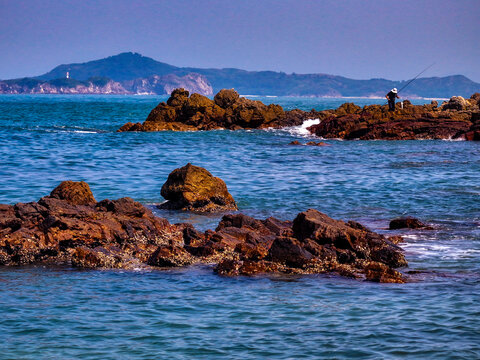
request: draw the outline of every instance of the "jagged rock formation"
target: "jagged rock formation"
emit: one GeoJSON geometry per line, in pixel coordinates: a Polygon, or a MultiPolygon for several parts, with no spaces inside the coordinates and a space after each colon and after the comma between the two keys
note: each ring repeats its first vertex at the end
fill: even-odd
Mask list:
{"type": "Polygon", "coordinates": [[[361,108],[351,103],[342,104],[338,109],[319,112],[317,117],[321,119],[320,123],[309,128],[312,133],[323,138],[357,139],[368,140],[376,139],[395,140],[428,139],[455,139],[480,140],[480,93],[472,94],[471,99],[465,99],[461,97],[452,97],[448,102],[444,102],[441,106],[435,101],[428,105],[413,105],[407,100],[403,101],[403,109],[401,103],[397,103],[395,112],[388,112],[388,106],[372,105],[361,108]]]}
{"type": "Polygon", "coordinates": [[[9,266],[29,264],[70,264],[77,267],[92,268],[110,268],[167,267],[183,266],[198,263],[216,263],[215,270],[218,274],[232,276],[265,273],[305,274],[320,273],[334,273],[349,277],[384,282],[406,282],[406,277],[393,268],[408,266],[400,248],[394,244],[399,237],[388,239],[353,221],[345,222],[332,219],[313,209],[298,214],[294,221],[283,221],[273,218],[258,220],[241,214],[225,215],[215,231],[198,232],[191,224],[170,225],[167,220],[153,216],[150,210],[129,198],[96,202],[87,184],[74,182],[65,182],[37,202],[0,205],[0,264],[9,266]]]}
{"type": "Polygon", "coordinates": [[[237,206],[232,196],[228,191],[225,183],[222,179],[215,177],[205,169],[188,163],[186,166],[175,170],[170,173],[167,180],[163,185],[161,189],[161,195],[168,201],[158,207],[165,209],[175,209],[199,212],[211,212],[237,210],[237,206]]]}
{"type": "Polygon", "coordinates": [[[182,88],[174,90],[166,103],[162,102],[153,109],[143,124],[126,123],[118,131],[160,131],[164,130],[187,131],[222,129],[247,129],[291,126],[301,124],[307,115],[301,111],[285,112],[280,105],[266,105],[261,102],[243,98],[234,89],[224,89],[215,95],[213,100],[199,94],[195,93],[190,96],[188,91],[182,88]]]}
{"type": "Polygon", "coordinates": [[[96,202],[87,183],[66,181],[53,190],[51,194],[42,198],[37,202],[12,205],[0,205],[0,265],[18,265],[34,263],[69,263],[83,267],[122,267],[129,268],[143,266],[147,259],[161,244],[182,243],[181,231],[164,219],[155,217],[150,210],[129,198],[96,202]]]}
{"type": "MultiPolygon", "coordinates": [[[[387,105],[370,105],[362,108],[352,103],[345,103],[335,110],[314,111],[307,112],[297,109],[285,112],[280,105],[270,105],[240,97],[236,91],[223,89],[212,100],[195,93],[189,96],[189,92],[183,89],[175,89],[166,103],[162,102],[152,110],[144,123],[127,123],[117,131],[160,131],[164,130],[183,131],[190,131],[220,129],[256,129],[289,127],[302,124],[305,120],[315,118],[320,119],[320,123],[307,129],[313,134],[325,138],[354,139],[371,140],[375,139],[396,140],[425,139],[455,139],[480,140],[480,93],[474,93],[469,100],[456,96],[439,106],[435,100],[430,105],[413,105],[407,100],[396,104],[395,112],[390,112],[387,105]]],[[[310,142],[306,145],[326,145],[323,143],[310,142]]]]}
{"type": "MultiPolygon", "coordinates": [[[[405,282],[405,277],[392,268],[407,266],[407,263],[400,249],[385,237],[369,230],[360,224],[352,221],[347,223],[332,219],[316,210],[310,209],[297,215],[293,222],[283,222],[273,218],[260,221],[241,214],[224,216],[215,233],[209,237],[215,240],[215,245],[233,248],[238,255],[232,259],[222,259],[215,269],[219,274],[228,275],[251,274],[267,272],[302,273],[318,273],[333,272],[353,278],[366,278],[371,281],[392,282],[405,282]]],[[[207,247],[214,245],[207,243],[207,247]]]]}

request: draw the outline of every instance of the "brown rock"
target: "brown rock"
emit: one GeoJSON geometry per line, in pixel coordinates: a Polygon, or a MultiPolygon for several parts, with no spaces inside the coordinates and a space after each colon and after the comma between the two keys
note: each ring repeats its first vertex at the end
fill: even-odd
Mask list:
{"type": "Polygon", "coordinates": [[[282,108],[278,105],[266,105],[261,102],[239,97],[238,93],[233,90],[221,90],[215,97],[213,101],[206,97],[195,93],[189,97],[188,91],[181,89],[175,89],[166,103],[160,103],[151,111],[146,120],[141,126],[136,124],[128,123],[121,127],[119,131],[161,131],[165,130],[184,131],[207,130],[225,128],[229,129],[252,128],[279,127],[285,124],[292,124],[296,121],[286,117],[282,108]]]}
{"type": "Polygon", "coordinates": [[[217,263],[216,272],[223,275],[252,275],[262,273],[284,273],[305,274],[329,272],[353,278],[364,277],[368,280],[386,282],[405,282],[403,275],[392,269],[408,265],[400,248],[393,244],[394,238],[387,239],[355,221],[345,222],[333,219],[313,209],[298,214],[294,221],[282,221],[272,217],[261,221],[242,214],[230,214],[223,217],[216,230],[208,230],[202,234],[189,224],[170,225],[167,220],[154,217],[151,211],[128,197],[115,200],[104,200],[97,203],[74,204],[87,196],[71,196],[71,192],[58,190],[36,202],[14,205],[0,205],[0,265],[17,265],[34,263],[49,264],[71,264],[78,267],[91,268],[125,268],[130,269],[146,266],[172,267],[200,263],[217,263]]]}
{"type": "Polygon", "coordinates": [[[217,274],[225,276],[236,276],[240,275],[240,269],[243,264],[243,261],[241,261],[234,259],[224,259],[218,263],[214,270],[217,274]]]}
{"type": "Polygon", "coordinates": [[[309,128],[312,133],[323,138],[359,139],[366,140],[376,139],[395,140],[465,138],[467,133],[473,130],[474,114],[480,110],[475,98],[466,100],[460,97],[454,97],[438,108],[438,103],[433,102],[428,105],[413,105],[407,100],[403,100],[403,109],[398,102],[396,112],[389,112],[387,106],[372,105],[366,106],[362,109],[354,108],[346,103],[333,112],[324,111],[318,117],[323,121],[309,128]]]}
{"type": "MultiPolygon", "coordinates": [[[[437,102],[424,105],[413,105],[407,100],[403,100],[403,108],[398,102],[395,112],[389,112],[386,105],[369,105],[362,108],[352,103],[345,103],[335,110],[313,111],[307,112],[297,109],[285,111],[278,105],[266,105],[260,102],[240,97],[236,91],[223,89],[215,97],[213,101],[199,94],[193,94],[189,97],[188,91],[181,89],[175,89],[167,103],[161,103],[152,110],[143,124],[126,123],[118,131],[190,131],[220,129],[224,128],[233,130],[261,128],[277,128],[300,125],[307,119],[321,119],[320,123],[312,126],[308,129],[311,133],[324,138],[358,139],[367,140],[377,139],[394,140],[433,139],[459,139],[476,140],[480,138],[480,124],[476,123],[475,114],[480,112],[480,101],[474,93],[469,100],[459,97],[453,97],[439,107],[437,102]]],[[[324,146],[328,144],[311,142],[307,145],[324,146]]],[[[299,145],[295,141],[291,145],[299,145]]]]}
{"type": "Polygon", "coordinates": [[[164,245],[159,247],[158,247],[156,251],[150,256],[148,260],[148,264],[152,266],[167,267],[174,267],[190,265],[194,262],[192,255],[189,253],[182,247],[170,245],[164,245]]]}
{"type": "Polygon", "coordinates": [[[235,259],[224,259],[215,267],[214,271],[218,274],[224,276],[233,276],[244,275],[249,276],[259,274],[261,273],[274,272],[278,271],[279,267],[273,263],[262,261],[236,260],[235,259]]]}
{"type": "Polygon", "coordinates": [[[328,146],[330,145],[324,142],[320,142],[310,141],[311,142],[307,142],[306,145],[311,146],[328,146]]]}
{"type": "Polygon", "coordinates": [[[430,226],[426,225],[419,220],[415,218],[411,217],[405,217],[401,218],[398,218],[391,221],[389,225],[389,229],[392,230],[407,228],[414,229],[432,229],[430,226]]]}
{"type": "Polygon", "coordinates": [[[288,266],[297,267],[301,267],[307,264],[311,260],[313,259],[313,255],[305,249],[300,241],[294,238],[286,237],[277,237],[272,244],[268,255],[270,260],[274,262],[284,263],[288,266]]]}
{"type": "Polygon", "coordinates": [[[121,262],[120,249],[116,249],[112,251],[104,248],[103,247],[89,248],[82,246],[75,248],[72,254],[72,265],[77,267],[88,268],[117,268],[120,262],[121,262]]]}
{"type": "Polygon", "coordinates": [[[179,88],[174,90],[173,90],[167,102],[167,105],[174,107],[182,106],[188,99],[189,95],[189,91],[188,91],[183,88],[179,88]]]}
{"type": "Polygon", "coordinates": [[[378,262],[369,262],[365,267],[365,275],[367,280],[375,282],[388,283],[405,283],[406,279],[401,273],[395,270],[390,268],[386,265],[378,262]]]}
{"type": "Polygon", "coordinates": [[[335,220],[313,209],[310,209],[297,215],[293,223],[293,228],[294,236],[299,240],[304,243],[311,240],[315,241],[318,245],[328,246],[337,252],[338,261],[342,263],[355,263],[357,258],[378,261],[382,262],[391,267],[399,267],[408,265],[398,246],[388,241],[381,235],[375,233],[355,222],[344,223],[343,221],[335,220]]]}
{"type": "Polygon", "coordinates": [[[470,131],[465,134],[465,140],[472,141],[480,141],[480,130],[476,131],[470,131]]]}
{"type": "Polygon", "coordinates": [[[443,104],[442,106],[442,110],[446,110],[450,109],[455,110],[465,110],[467,107],[467,103],[465,99],[463,97],[459,96],[453,96],[448,102],[443,104]]]}
{"type": "Polygon", "coordinates": [[[64,181],[52,191],[50,195],[51,197],[67,201],[71,204],[76,205],[88,205],[96,203],[96,201],[92,193],[88,184],[82,181],[78,182],[70,181],[64,181]]]}
{"type": "Polygon", "coordinates": [[[356,239],[361,236],[361,231],[349,226],[342,221],[335,220],[320,212],[314,209],[310,209],[297,215],[293,223],[293,228],[294,234],[297,239],[302,240],[309,238],[314,240],[321,245],[326,244],[333,244],[338,247],[343,248],[353,248],[353,244],[356,239]]]}
{"type": "Polygon", "coordinates": [[[121,128],[117,130],[117,132],[134,131],[145,131],[143,125],[140,123],[135,123],[129,122],[125,124],[121,127],[121,128]]]}
{"type": "Polygon", "coordinates": [[[206,169],[189,164],[184,167],[177,169],[170,173],[166,182],[162,187],[161,194],[168,202],[158,207],[165,209],[177,209],[200,212],[209,212],[233,210],[238,210],[237,206],[233,198],[228,191],[224,181],[211,175],[206,169]]]}
{"type": "Polygon", "coordinates": [[[34,263],[67,263],[71,260],[75,266],[92,267],[125,267],[129,264],[146,262],[147,258],[159,245],[183,243],[182,234],[175,226],[169,224],[167,220],[154,217],[150,210],[129,198],[110,201],[104,200],[96,204],[87,184],[83,183],[65,182],[52,191],[52,195],[41,198],[38,203],[34,202],[26,204],[19,203],[14,206],[0,206],[0,258],[3,265],[16,265],[34,263]]]}
{"type": "Polygon", "coordinates": [[[239,98],[239,94],[233,89],[222,89],[215,95],[214,100],[215,104],[216,104],[222,108],[226,109],[232,106],[239,98]]]}
{"type": "Polygon", "coordinates": [[[363,110],[362,109],[361,107],[356,105],[353,103],[345,103],[341,105],[340,106],[336,111],[336,115],[338,115],[355,114],[359,113],[363,110]]]}
{"type": "Polygon", "coordinates": [[[405,241],[402,236],[396,235],[398,236],[390,236],[386,239],[396,245],[397,244],[405,242],[405,241]]]}

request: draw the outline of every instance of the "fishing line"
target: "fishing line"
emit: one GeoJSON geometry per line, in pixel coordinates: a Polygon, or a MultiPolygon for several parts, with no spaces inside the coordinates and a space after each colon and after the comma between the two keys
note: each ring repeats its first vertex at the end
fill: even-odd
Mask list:
{"type": "MultiPolygon", "coordinates": [[[[399,90],[397,91],[397,95],[398,94],[414,81],[422,74],[437,63],[434,62],[423,70],[412,79],[399,90]]],[[[403,100],[402,102],[402,109],[403,107],[403,100]]],[[[388,104],[388,102],[384,104],[388,104]]]]}
{"type": "Polygon", "coordinates": [[[397,92],[398,93],[399,93],[403,90],[414,81],[422,74],[434,65],[435,65],[435,62],[434,62],[422,71],[414,78],[412,79],[397,92]]]}

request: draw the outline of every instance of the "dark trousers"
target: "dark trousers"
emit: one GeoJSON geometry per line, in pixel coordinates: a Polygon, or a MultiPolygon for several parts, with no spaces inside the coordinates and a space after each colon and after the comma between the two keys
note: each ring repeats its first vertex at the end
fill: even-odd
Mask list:
{"type": "Polygon", "coordinates": [[[395,111],[395,100],[388,100],[389,110],[390,111],[395,111]]]}

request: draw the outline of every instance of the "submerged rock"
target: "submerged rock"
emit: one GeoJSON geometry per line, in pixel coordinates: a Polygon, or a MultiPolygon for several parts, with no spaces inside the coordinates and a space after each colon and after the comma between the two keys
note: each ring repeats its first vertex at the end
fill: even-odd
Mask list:
{"type": "Polygon", "coordinates": [[[310,141],[305,144],[305,145],[310,146],[328,146],[330,145],[324,142],[320,142],[310,141]]]}
{"type": "MultiPolygon", "coordinates": [[[[330,145],[324,142],[320,142],[310,141],[305,144],[307,146],[330,146],[330,145]]],[[[297,140],[290,142],[289,145],[303,145],[302,143],[297,140]]]]}
{"type": "Polygon", "coordinates": [[[175,209],[202,212],[212,212],[219,211],[238,210],[237,206],[224,181],[214,176],[204,168],[198,167],[189,163],[185,166],[175,170],[170,173],[167,180],[162,187],[161,194],[168,201],[158,207],[165,209],[175,209]]]}
{"type": "Polygon", "coordinates": [[[411,217],[403,217],[401,218],[394,219],[390,222],[389,227],[389,229],[392,230],[408,228],[413,229],[431,229],[433,228],[423,223],[419,220],[415,218],[411,217]]]}

